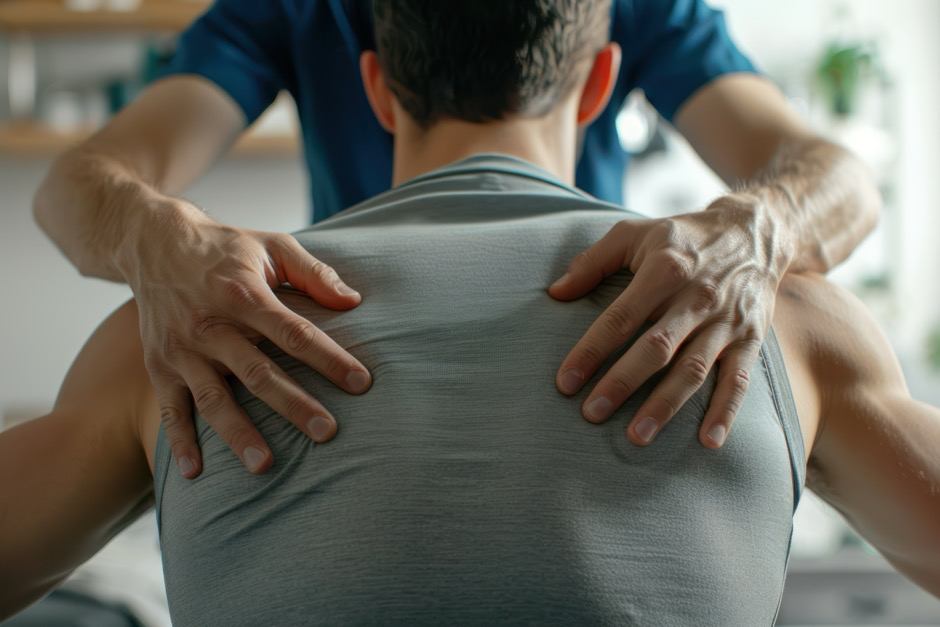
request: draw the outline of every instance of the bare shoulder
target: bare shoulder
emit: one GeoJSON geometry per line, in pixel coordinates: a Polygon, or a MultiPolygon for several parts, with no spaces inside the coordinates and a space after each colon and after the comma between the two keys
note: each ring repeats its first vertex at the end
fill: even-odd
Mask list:
{"type": "Polygon", "coordinates": [[[60,390],[56,403],[56,411],[65,410],[75,415],[88,416],[110,416],[128,429],[128,433],[149,451],[151,424],[158,420],[155,397],[144,363],[143,351],[139,330],[139,319],[136,304],[132,299],[116,310],[95,330],[73,363],[60,390]]]}
{"type": "Polygon", "coordinates": [[[775,325],[788,368],[800,377],[793,395],[818,416],[818,428],[808,466],[807,485],[837,510],[899,570],[935,595],[940,595],[940,538],[935,530],[940,514],[940,464],[935,453],[940,444],[940,410],[912,398],[891,345],[866,307],[855,296],[817,276],[793,276],[781,283],[775,325]]]}
{"type": "Polygon", "coordinates": [[[790,348],[813,374],[820,388],[833,389],[841,385],[904,385],[903,376],[893,351],[884,333],[866,306],[848,290],[835,285],[819,275],[807,274],[788,276],[780,285],[777,304],[778,310],[774,323],[790,348]]]}
{"type": "MultiPolygon", "coordinates": [[[[818,274],[787,275],[779,288],[773,324],[780,342],[798,411],[808,454],[818,445],[824,433],[839,420],[851,420],[853,412],[846,410],[846,403],[862,404],[865,395],[887,390],[906,393],[906,387],[900,367],[883,332],[864,304],[847,290],[835,285],[818,274]]],[[[812,463],[808,479],[812,482],[816,474],[812,463]]]]}

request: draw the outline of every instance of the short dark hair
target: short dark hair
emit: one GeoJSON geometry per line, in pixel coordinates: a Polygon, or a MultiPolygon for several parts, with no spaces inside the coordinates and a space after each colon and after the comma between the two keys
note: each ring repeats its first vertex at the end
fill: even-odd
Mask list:
{"type": "Polygon", "coordinates": [[[444,116],[478,123],[500,119],[513,114],[540,116],[551,110],[558,100],[568,94],[581,76],[579,64],[595,55],[609,40],[610,0],[373,0],[378,59],[389,87],[409,114],[424,128],[444,116]]]}

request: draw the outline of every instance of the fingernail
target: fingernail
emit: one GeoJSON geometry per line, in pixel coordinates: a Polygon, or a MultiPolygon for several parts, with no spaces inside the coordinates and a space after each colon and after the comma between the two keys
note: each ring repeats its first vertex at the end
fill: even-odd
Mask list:
{"type": "Polygon", "coordinates": [[[555,288],[560,287],[565,283],[566,283],[570,276],[570,273],[566,273],[554,282],[551,287],[555,288]]]}
{"type": "Polygon", "coordinates": [[[313,440],[320,442],[324,441],[332,429],[332,424],[330,420],[322,416],[316,416],[308,421],[307,426],[308,431],[313,440]]]}
{"type": "Polygon", "coordinates": [[[359,296],[359,293],[355,290],[351,288],[341,281],[334,282],[335,289],[342,294],[348,296],[359,296]]]}
{"type": "Polygon", "coordinates": [[[359,370],[352,370],[347,376],[346,380],[348,388],[353,392],[363,392],[368,388],[370,379],[368,374],[359,370]]]}
{"type": "Polygon", "coordinates": [[[635,428],[635,432],[641,441],[648,444],[656,433],[658,429],[658,423],[651,417],[646,417],[637,424],[635,428]]]}
{"type": "Polygon", "coordinates": [[[608,418],[612,411],[612,403],[606,398],[602,396],[596,398],[589,403],[586,408],[586,412],[591,420],[595,422],[600,422],[608,418]]]}
{"type": "Polygon", "coordinates": [[[258,469],[264,461],[265,455],[263,451],[255,447],[247,447],[244,451],[244,456],[250,470],[254,470],[258,469]]]}
{"type": "Polygon", "coordinates": [[[583,382],[583,375],[581,371],[575,368],[572,368],[565,371],[561,376],[559,381],[561,391],[566,394],[574,394],[579,389],[583,382]]]}
{"type": "Polygon", "coordinates": [[[192,473],[195,469],[195,464],[193,460],[189,457],[183,457],[178,461],[179,469],[181,473],[184,477],[192,473]]]}
{"type": "Polygon", "coordinates": [[[711,440],[720,446],[722,445],[725,439],[727,431],[725,426],[720,424],[712,427],[708,430],[707,435],[711,440]]]}

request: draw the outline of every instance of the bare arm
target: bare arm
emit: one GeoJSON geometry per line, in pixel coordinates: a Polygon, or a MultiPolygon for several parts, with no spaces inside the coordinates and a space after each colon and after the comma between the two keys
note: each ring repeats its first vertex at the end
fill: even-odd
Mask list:
{"type": "Polygon", "coordinates": [[[583,297],[605,277],[627,266],[636,275],[632,283],[587,332],[562,363],[557,375],[559,390],[574,394],[649,318],[655,322],[597,384],[581,408],[588,420],[603,421],[657,371],[670,368],[629,424],[626,435],[637,445],[648,445],[705,380],[709,371],[718,363],[718,383],[699,433],[703,446],[721,447],[747,390],[750,372],[772,317],[778,285],[789,270],[826,270],[847,256],[874,224],[882,203],[876,188],[862,164],[845,150],[812,135],[771,82],[753,74],[731,74],[702,87],[678,112],[675,123],[707,163],[736,190],[714,201],[706,210],[661,219],[625,221],[571,263],[567,276],[551,287],[551,296],[563,300],[583,297]]]}
{"type": "Polygon", "coordinates": [[[27,606],[64,580],[74,569],[101,549],[110,539],[152,505],[152,477],[141,441],[152,443],[158,421],[156,404],[143,362],[137,327],[136,309],[131,302],[115,312],[92,336],[71,368],[51,414],[0,434],[0,621],[27,606]],[[140,432],[149,415],[150,434],[140,432]]]}
{"type": "MultiPolygon", "coordinates": [[[[676,117],[676,126],[710,167],[737,193],[758,200],[751,210],[767,214],[761,226],[767,235],[778,231],[792,243],[792,258],[787,265],[789,270],[825,272],[846,258],[876,224],[882,205],[880,195],[868,169],[850,152],[813,134],[790,107],[777,87],[767,79],[751,74],[733,74],[717,80],[699,91],[681,108],[676,117]]],[[[724,199],[718,199],[711,208],[722,209],[724,199]]]]}
{"type": "Polygon", "coordinates": [[[212,426],[253,472],[264,472],[274,460],[266,443],[235,402],[223,377],[231,371],[255,394],[318,443],[332,439],[337,425],[328,411],[253,347],[262,336],[350,392],[365,392],[371,379],[363,366],[306,320],[285,308],[273,295],[272,288],[287,282],[329,308],[343,310],[355,307],[361,299],[327,266],[306,252],[290,235],[243,230],[217,223],[176,195],[207,169],[232,144],[245,123],[240,109],[225,93],[204,78],[173,76],[154,85],[92,138],[58,159],[35,196],[34,211],[39,223],[83,274],[129,283],[139,303],[145,364],[154,384],[170,446],[184,476],[193,477],[201,473],[201,457],[190,418],[193,401],[212,426]]]}
{"type": "Polygon", "coordinates": [[[207,80],[194,77],[171,77],[155,84],[91,138],[58,158],[35,196],[34,213],[39,224],[84,275],[125,282],[124,258],[134,255],[152,224],[161,222],[167,212],[187,210],[175,197],[204,173],[235,140],[244,126],[244,116],[232,100],[207,80]]]}
{"type": "Polygon", "coordinates": [[[808,486],[839,511],[858,532],[875,546],[898,570],[935,595],[940,596],[940,457],[940,410],[912,399],[890,345],[864,306],[850,294],[816,277],[791,277],[781,287],[781,323],[774,322],[787,350],[788,367],[801,361],[806,367],[794,366],[794,373],[804,369],[805,384],[796,395],[801,413],[817,411],[820,421],[808,465],[808,486]]]}

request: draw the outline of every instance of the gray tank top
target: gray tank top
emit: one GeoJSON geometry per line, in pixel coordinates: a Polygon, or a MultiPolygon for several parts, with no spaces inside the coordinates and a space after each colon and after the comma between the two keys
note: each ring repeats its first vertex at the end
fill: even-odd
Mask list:
{"type": "Polygon", "coordinates": [[[714,452],[699,445],[698,430],[714,384],[714,373],[647,449],[633,446],[624,429],[651,387],[644,387],[604,425],[589,424],[579,411],[591,383],[572,399],[556,391],[553,375],[570,348],[631,278],[626,272],[614,276],[585,298],[568,304],[550,299],[545,290],[575,256],[621,219],[639,216],[599,202],[517,159],[482,155],[425,175],[297,234],[298,240],[363,294],[363,304],[348,313],[334,312],[286,289],[280,297],[338,341],[372,370],[374,385],[366,395],[351,397],[268,343],[261,348],[335,414],[340,426],[335,441],[317,446],[233,381],[232,388],[274,452],[275,466],[264,476],[252,476],[200,417],[196,421],[206,469],[198,479],[186,482],[177,472],[162,432],[157,442],[155,486],[168,597],[174,625],[463,624],[770,625],[774,619],[783,587],[794,509],[803,484],[804,457],[797,419],[776,341],[771,333],[761,352],[746,400],[724,447],[714,452]]]}

